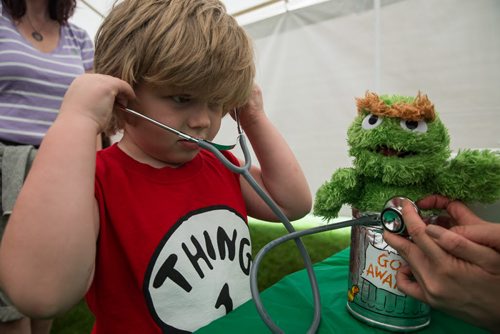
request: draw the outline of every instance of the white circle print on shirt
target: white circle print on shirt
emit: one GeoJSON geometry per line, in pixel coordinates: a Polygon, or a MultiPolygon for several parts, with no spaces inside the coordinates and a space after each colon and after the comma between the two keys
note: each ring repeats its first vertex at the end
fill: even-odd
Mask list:
{"type": "Polygon", "coordinates": [[[149,306],[155,320],[166,332],[191,332],[226,314],[246,301],[250,299],[249,275],[252,259],[249,229],[244,219],[231,208],[223,206],[217,206],[195,211],[184,217],[167,233],[153,255],[145,278],[144,289],[149,306]]]}

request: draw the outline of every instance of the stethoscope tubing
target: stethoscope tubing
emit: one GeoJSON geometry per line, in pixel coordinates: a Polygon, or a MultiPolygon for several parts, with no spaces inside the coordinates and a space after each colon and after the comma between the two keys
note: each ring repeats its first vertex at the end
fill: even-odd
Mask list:
{"type": "Polygon", "coordinates": [[[304,266],[307,272],[311,287],[313,297],[314,311],[313,320],[307,333],[315,333],[320,324],[321,316],[321,306],[319,289],[311,259],[301,239],[302,236],[345,227],[359,225],[374,225],[379,224],[378,215],[371,215],[339,223],[322,225],[317,227],[297,232],[286,216],[274,201],[260,186],[250,173],[251,165],[251,155],[246,142],[246,138],[241,130],[239,122],[237,109],[235,112],[235,119],[237,123],[238,133],[238,140],[244,156],[244,166],[234,164],[222,154],[221,150],[226,150],[235,146],[220,145],[204,140],[195,138],[153,119],[128,108],[119,106],[129,113],[142,118],[165,130],[175,134],[187,140],[197,143],[200,147],[213,153],[221,162],[224,166],[233,172],[242,175],[253,189],[264,201],[286,228],[288,234],[272,241],[263,247],[256,256],[251,267],[250,276],[250,285],[252,297],[261,318],[273,333],[284,333],[282,329],[276,325],[266,310],[261,300],[257,282],[258,272],[258,268],[262,260],[266,253],[276,246],[292,239],[294,240],[301,256],[304,262],[304,266]]]}
{"type": "MultiPolygon", "coordinates": [[[[213,153],[227,168],[236,173],[242,175],[254,190],[264,201],[283,224],[289,233],[286,237],[297,233],[293,226],[271,197],[266,193],[262,189],[250,173],[251,161],[251,155],[248,148],[244,134],[240,133],[238,139],[244,156],[245,162],[243,166],[237,166],[232,163],[216,148],[208,143],[204,142],[198,142],[199,146],[213,153]]],[[[309,279],[313,296],[314,306],[314,312],[313,321],[307,333],[315,333],[319,325],[321,317],[321,306],[319,289],[315,274],[310,257],[302,241],[299,236],[295,236],[286,240],[294,239],[305,266],[309,279]]],[[[261,254],[258,263],[254,258],[250,273],[250,285],[252,297],[261,318],[273,333],[284,333],[282,329],[276,325],[265,309],[261,300],[257,282],[258,268],[262,257],[266,254],[261,251],[257,254],[261,254]]]]}

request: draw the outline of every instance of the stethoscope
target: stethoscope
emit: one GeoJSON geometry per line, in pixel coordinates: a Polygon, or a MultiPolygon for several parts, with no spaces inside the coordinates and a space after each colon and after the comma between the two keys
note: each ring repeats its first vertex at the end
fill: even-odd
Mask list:
{"type": "Polygon", "coordinates": [[[355,219],[337,223],[324,225],[300,231],[296,231],[291,223],[271,197],[262,189],[250,173],[251,161],[251,155],[249,151],[245,136],[240,126],[237,109],[234,113],[234,117],[237,124],[238,136],[238,141],[244,156],[244,166],[239,166],[234,164],[225,157],[221,152],[235,147],[237,145],[221,145],[206,140],[193,137],[140,113],[128,108],[119,106],[129,113],[148,121],[165,130],[177,135],[183,139],[193,142],[212,153],[232,172],[242,175],[254,190],[264,201],[283,224],[287,230],[287,234],[270,242],[259,251],[254,259],[250,274],[250,285],[252,297],[261,318],[273,333],[284,333],[282,329],[276,325],[269,315],[261,301],[257,283],[259,265],[266,254],[275,247],[293,238],[304,262],[312,290],[314,310],[313,320],[307,333],[315,333],[319,326],[321,315],[321,305],[318,285],[310,257],[301,239],[302,236],[353,226],[380,226],[393,233],[405,235],[406,231],[402,211],[405,203],[409,203],[419,212],[414,202],[407,198],[400,196],[391,198],[385,205],[380,214],[369,214],[355,219]]]}

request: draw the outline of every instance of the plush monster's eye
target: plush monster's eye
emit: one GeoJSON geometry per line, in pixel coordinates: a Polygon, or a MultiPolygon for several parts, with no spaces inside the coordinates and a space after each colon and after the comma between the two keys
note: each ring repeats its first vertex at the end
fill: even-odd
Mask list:
{"type": "Polygon", "coordinates": [[[362,124],[362,128],[367,130],[375,128],[381,124],[383,120],[384,119],[376,115],[370,114],[363,119],[362,124]]]}
{"type": "Polygon", "coordinates": [[[419,121],[401,120],[400,125],[404,130],[407,130],[413,132],[418,132],[423,133],[427,132],[428,127],[426,122],[422,120],[419,121]]]}

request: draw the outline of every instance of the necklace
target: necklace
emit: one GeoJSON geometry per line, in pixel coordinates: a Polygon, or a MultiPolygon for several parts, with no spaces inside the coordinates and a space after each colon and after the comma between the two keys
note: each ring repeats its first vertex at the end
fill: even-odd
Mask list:
{"type": "Polygon", "coordinates": [[[42,34],[35,28],[31,22],[27,13],[25,15],[28,22],[32,28],[33,30],[31,34],[34,40],[35,40],[38,42],[44,41],[43,40],[44,38],[42,34]]]}

